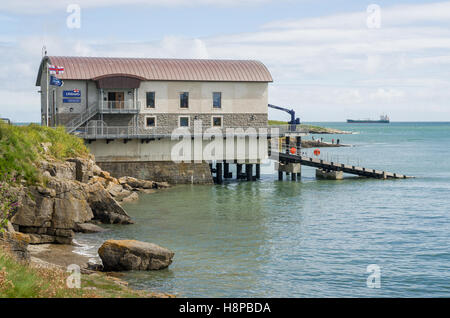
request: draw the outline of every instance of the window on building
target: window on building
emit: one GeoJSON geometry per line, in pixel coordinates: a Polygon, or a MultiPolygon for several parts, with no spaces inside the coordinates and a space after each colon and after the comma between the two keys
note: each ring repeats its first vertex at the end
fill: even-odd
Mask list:
{"type": "Polygon", "coordinates": [[[213,92],[213,108],[221,108],[221,92],[213,92]]]}
{"type": "Polygon", "coordinates": [[[156,127],[156,117],[146,117],[146,127],[156,127]]]}
{"type": "Polygon", "coordinates": [[[182,127],[189,127],[189,117],[179,117],[179,126],[182,127]]]}
{"type": "Polygon", "coordinates": [[[180,108],[188,108],[189,106],[189,93],[187,92],[183,92],[181,93],[180,94],[180,108]]]}
{"type": "Polygon", "coordinates": [[[215,127],[222,127],[222,117],[212,117],[212,126],[215,127]]]}
{"type": "Polygon", "coordinates": [[[147,92],[146,95],[146,107],[149,108],[155,108],[155,92],[147,92]]]}

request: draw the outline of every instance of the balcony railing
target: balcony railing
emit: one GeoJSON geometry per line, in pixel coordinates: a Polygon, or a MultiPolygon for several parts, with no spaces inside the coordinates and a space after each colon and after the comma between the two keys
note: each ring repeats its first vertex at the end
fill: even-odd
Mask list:
{"type": "Polygon", "coordinates": [[[142,138],[167,138],[173,136],[173,134],[189,134],[193,135],[200,134],[204,136],[213,135],[220,133],[224,136],[264,136],[265,133],[268,136],[283,136],[287,133],[293,132],[307,134],[307,130],[296,126],[294,131],[292,125],[272,126],[272,125],[256,127],[213,127],[206,125],[194,128],[193,126],[187,127],[160,126],[152,127],[118,126],[94,126],[80,127],[74,131],[74,134],[85,139],[101,139],[142,138]]]}
{"type": "Polygon", "coordinates": [[[103,101],[99,102],[99,113],[110,114],[134,114],[139,112],[140,106],[140,101],[126,100],[128,101],[103,101]]]}

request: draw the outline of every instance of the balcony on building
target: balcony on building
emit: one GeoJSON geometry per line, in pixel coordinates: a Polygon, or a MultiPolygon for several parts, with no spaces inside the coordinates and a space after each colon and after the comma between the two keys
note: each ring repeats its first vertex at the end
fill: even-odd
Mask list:
{"type": "Polygon", "coordinates": [[[138,91],[142,78],[132,75],[113,74],[115,75],[107,75],[95,79],[97,87],[99,90],[99,99],[98,112],[101,114],[135,114],[139,113],[140,107],[140,102],[138,99],[138,91]]]}

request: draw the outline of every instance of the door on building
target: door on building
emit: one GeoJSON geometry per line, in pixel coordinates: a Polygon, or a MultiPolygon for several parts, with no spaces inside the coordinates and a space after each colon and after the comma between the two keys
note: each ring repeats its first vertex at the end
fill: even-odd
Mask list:
{"type": "Polygon", "coordinates": [[[124,107],[124,92],[117,92],[116,95],[116,99],[118,103],[117,108],[123,109],[124,107]]]}
{"type": "Polygon", "coordinates": [[[124,92],[108,92],[108,103],[110,108],[117,109],[123,109],[124,107],[124,92]]]}

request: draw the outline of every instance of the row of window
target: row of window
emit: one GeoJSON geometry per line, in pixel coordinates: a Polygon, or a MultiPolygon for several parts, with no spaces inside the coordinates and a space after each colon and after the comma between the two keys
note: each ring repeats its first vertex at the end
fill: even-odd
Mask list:
{"type": "MultiPolygon", "coordinates": [[[[188,116],[179,116],[178,122],[178,126],[181,127],[189,127],[190,125],[190,117],[188,116]]],[[[222,117],[220,116],[212,116],[211,121],[212,128],[213,127],[222,127],[222,117]]],[[[150,128],[152,127],[156,127],[156,116],[146,116],[146,127],[150,128]]]]}
{"type": "MultiPolygon", "coordinates": [[[[189,92],[181,92],[180,95],[180,108],[189,108],[189,92]]],[[[147,92],[146,95],[146,107],[149,108],[155,108],[155,92],[147,92]]],[[[221,101],[222,93],[220,92],[213,92],[212,95],[213,104],[213,108],[221,108],[221,101]]]]}

